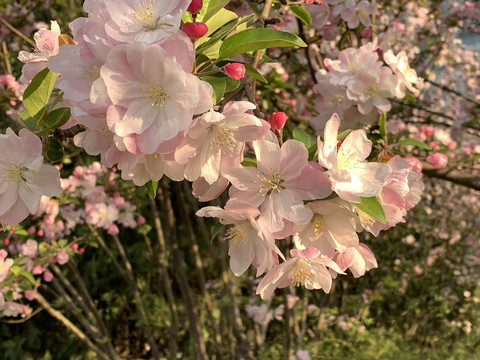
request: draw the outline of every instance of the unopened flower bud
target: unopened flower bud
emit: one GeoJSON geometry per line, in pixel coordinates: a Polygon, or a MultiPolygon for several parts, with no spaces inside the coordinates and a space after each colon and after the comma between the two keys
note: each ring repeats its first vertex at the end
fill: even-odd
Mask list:
{"type": "Polygon", "coordinates": [[[0,259],[5,259],[8,255],[7,251],[3,249],[0,249],[0,259]]]}
{"type": "Polygon", "coordinates": [[[275,112],[271,114],[269,121],[272,131],[284,129],[283,128],[286,122],[287,117],[285,113],[283,112],[275,112]]]}
{"type": "Polygon", "coordinates": [[[410,157],[406,157],[404,158],[408,163],[411,170],[419,174],[422,172],[423,166],[421,162],[418,158],[411,156],[410,157]]]}
{"type": "Polygon", "coordinates": [[[42,274],[45,270],[42,266],[38,265],[36,265],[32,270],[32,274],[34,275],[38,275],[42,274]]]}
{"type": "Polygon", "coordinates": [[[25,293],[25,297],[30,301],[32,301],[35,297],[35,292],[32,290],[27,290],[25,293]]]}
{"type": "Polygon", "coordinates": [[[448,163],[448,158],[445,154],[440,153],[436,153],[429,155],[426,159],[426,161],[431,165],[437,169],[442,169],[446,167],[448,163]]]}
{"type": "Polygon", "coordinates": [[[78,249],[78,244],[72,244],[71,249],[72,251],[76,252],[78,249]]]}
{"type": "Polygon", "coordinates": [[[192,22],[188,22],[183,24],[183,31],[192,39],[198,39],[202,37],[208,32],[208,28],[206,24],[202,22],[190,23],[192,22]]]}
{"type": "Polygon", "coordinates": [[[53,278],[53,274],[51,272],[47,271],[43,273],[43,280],[47,282],[51,282],[53,278]]]}
{"type": "Polygon", "coordinates": [[[229,63],[223,67],[223,69],[226,75],[235,80],[239,80],[243,78],[245,75],[245,67],[243,64],[239,63],[229,63]]]}
{"type": "Polygon", "coordinates": [[[363,29],[361,32],[361,36],[365,39],[370,39],[372,35],[372,31],[370,27],[363,29]]]}
{"type": "Polygon", "coordinates": [[[192,0],[187,10],[188,11],[192,14],[196,14],[202,9],[203,5],[203,0],[192,0]]]}

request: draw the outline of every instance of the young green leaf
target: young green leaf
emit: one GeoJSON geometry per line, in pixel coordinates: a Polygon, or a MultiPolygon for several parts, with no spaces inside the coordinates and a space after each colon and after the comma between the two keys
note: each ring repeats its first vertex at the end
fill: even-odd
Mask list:
{"type": "Polygon", "coordinates": [[[35,279],[31,273],[25,270],[22,270],[18,273],[28,279],[32,284],[35,284],[35,279]]]}
{"type": "Polygon", "coordinates": [[[295,46],[306,47],[307,45],[297,36],[291,33],[267,28],[258,28],[256,29],[247,29],[237,33],[227,38],[220,47],[219,60],[227,58],[232,56],[257,50],[275,47],[291,47],[295,46]]]}
{"type": "Polygon", "coordinates": [[[300,128],[296,127],[293,131],[293,137],[294,139],[303,143],[307,149],[311,148],[312,146],[317,144],[317,139],[314,135],[309,134],[300,128]]]}
{"type": "Polygon", "coordinates": [[[403,145],[411,145],[416,147],[419,148],[427,150],[432,150],[432,147],[429,145],[421,141],[412,139],[403,139],[399,141],[398,140],[398,144],[403,145]]]}
{"type": "Polygon", "coordinates": [[[45,154],[46,159],[51,162],[58,162],[62,160],[64,155],[64,149],[61,143],[52,137],[50,140],[49,138],[48,146],[47,150],[45,154]]]}
{"type": "Polygon", "coordinates": [[[156,196],[158,185],[158,181],[151,181],[151,180],[145,184],[145,186],[150,196],[150,197],[155,198],[156,196]]]}
{"type": "Polygon", "coordinates": [[[367,197],[369,198],[361,197],[361,203],[352,203],[355,207],[383,224],[386,224],[386,218],[385,213],[380,203],[376,197],[367,197]]]}
{"type": "Polygon", "coordinates": [[[246,166],[257,167],[257,163],[256,159],[248,158],[244,158],[244,159],[241,164],[242,166],[246,166]]]}
{"type": "Polygon", "coordinates": [[[382,111],[380,118],[379,128],[380,134],[384,139],[386,136],[386,113],[382,111]]]}
{"type": "Polygon", "coordinates": [[[290,7],[290,11],[308,27],[312,26],[312,20],[310,15],[307,10],[300,6],[295,5],[291,5],[290,7]]]}
{"type": "Polygon", "coordinates": [[[45,108],[50,98],[54,84],[57,78],[57,74],[52,72],[47,67],[45,69],[39,72],[32,80],[30,84],[26,89],[23,96],[25,108],[31,116],[38,120],[41,120],[45,112],[45,108]]]}

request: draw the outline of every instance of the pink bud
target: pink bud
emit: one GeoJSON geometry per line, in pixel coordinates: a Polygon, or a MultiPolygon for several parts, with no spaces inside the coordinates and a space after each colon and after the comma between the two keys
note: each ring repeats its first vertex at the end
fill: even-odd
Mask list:
{"type": "Polygon", "coordinates": [[[224,72],[231,78],[235,80],[239,80],[243,78],[245,75],[245,67],[243,64],[239,63],[229,63],[223,67],[224,72]]]}
{"type": "Polygon", "coordinates": [[[33,300],[35,296],[35,292],[32,290],[27,290],[25,293],[25,297],[30,301],[32,301],[33,300]]]}
{"type": "Polygon", "coordinates": [[[42,231],[41,229],[37,231],[37,236],[43,236],[44,234],[43,229],[42,231]]]}
{"type": "Polygon", "coordinates": [[[35,228],[34,226],[30,226],[27,230],[27,232],[30,236],[31,235],[35,234],[35,228]]]}
{"type": "Polygon", "coordinates": [[[271,128],[273,131],[277,130],[281,130],[284,126],[286,122],[287,117],[285,113],[283,112],[275,112],[271,114],[269,121],[271,128]]]}
{"type": "Polygon", "coordinates": [[[32,274],[34,275],[38,275],[42,274],[45,270],[42,266],[38,265],[36,265],[32,270],[32,274]]]}
{"type": "Polygon", "coordinates": [[[71,246],[71,250],[75,252],[75,250],[76,252],[78,248],[78,244],[74,244],[71,246]]]}
{"type": "Polygon", "coordinates": [[[188,22],[183,24],[183,31],[192,39],[198,39],[202,37],[208,32],[208,28],[206,24],[201,22],[192,23],[188,22]]]}
{"type": "Polygon", "coordinates": [[[370,39],[372,34],[371,28],[366,28],[361,31],[361,36],[366,39],[370,39]]]}
{"type": "Polygon", "coordinates": [[[192,0],[187,10],[188,11],[192,14],[196,14],[202,9],[203,5],[203,0],[192,0]]]}
{"type": "Polygon", "coordinates": [[[116,224],[111,224],[108,229],[107,232],[108,234],[113,235],[117,235],[119,233],[119,229],[116,224]]]}
{"type": "Polygon", "coordinates": [[[84,248],[81,248],[77,251],[81,254],[83,254],[85,250],[84,248]]]}
{"type": "Polygon", "coordinates": [[[406,157],[404,158],[408,163],[410,169],[415,172],[419,174],[422,172],[423,166],[421,162],[418,158],[411,156],[410,157],[406,157]]]}
{"type": "Polygon", "coordinates": [[[0,252],[0,257],[1,259],[5,259],[8,255],[7,251],[3,249],[1,249],[0,252]]]}
{"type": "Polygon", "coordinates": [[[137,224],[142,225],[146,223],[146,219],[143,216],[139,216],[137,220],[137,224]]]}
{"type": "Polygon", "coordinates": [[[5,239],[3,242],[5,246],[8,246],[10,243],[9,239],[5,239]]]}
{"type": "Polygon", "coordinates": [[[47,271],[45,272],[44,272],[43,276],[43,280],[47,282],[51,282],[53,278],[53,274],[51,272],[47,271]]]}
{"type": "Polygon", "coordinates": [[[22,312],[25,316],[26,315],[29,313],[29,308],[27,306],[23,305],[22,308],[22,312]]]}
{"type": "Polygon", "coordinates": [[[445,154],[441,153],[436,153],[429,155],[426,159],[427,162],[434,167],[438,169],[442,169],[446,167],[448,163],[448,158],[445,154]]]}

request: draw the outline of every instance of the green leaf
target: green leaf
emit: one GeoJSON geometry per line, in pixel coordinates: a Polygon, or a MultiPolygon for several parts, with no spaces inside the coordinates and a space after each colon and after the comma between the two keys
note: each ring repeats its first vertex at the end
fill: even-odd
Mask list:
{"type": "Polygon", "coordinates": [[[17,275],[21,272],[20,266],[16,265],[12,265],[14,266],[11,266],[9,270],[12,274],[17,275]]]}
{"type": "Polygon", "coordinates": [[[412,139],[403,139],[399,141],[398,144],[403,145],[411,145],[416,147],[419,148],[427,150],[432,150],[432,147],[429,145],[421,141],[412,139]]]}
{"type": "Polygon", "coordinates": [[[299,19],[309,28],[312,24],[312,20],[310,15],[307,10],[300,6],[295,5],[291,5],[290,8],[291,12],[299,19]]]}
{"type": "Polygon", "coordinates": [[[38,73],[32,80],[30,84],[26,89],[23,96],[25,108],[31,116],[38,120],[41,120],[45,112],[45,108],[50,98],[57,76],[57,74],[52,72],[47,68],[38,73]]]}
{"type": "Polygon", "coordinates": [[[50,130],[58,128],[65,124],[69,120],[71,113],[69,108],[61,108],[50,111],[44,124],[45,127],[46,128],[36,133],[37,136],[42,136],[48,133],[50,130]]]}
{"type": "Polygon", "coordinates": [[[18,273],[24,276],[26,278],[32,283],[34,284],[35,283],[35,279],[31,273],[25,270],[22,270],[18,273]]]}
{"type": "Polygon", "coordinates": [[[38,247],[39,252],[42,253],[46,252],[48,248],[48,244],[47,244],[43,242],[39,244],[38,247]]]}
{"type": "Polygon", "coordinates": [[[383,224],[386,224],[386,218],[385,213],[380,203],[376,197],[367,197],[369,198],[361,197],[361,203],[352,203],[355,207],[383,224]]]}
{"type": "Polygon", "coordinates": [[[411,94],[410,93],[406,93],[405,96],[406,99],[411,102],[416,102],[416,98],[411,94]]]}
{"type": "Polygon", "coordinates": [[[256,159],[248,158],[244,158],[244,159],[241,164],[243,166],[248,166],[257,167],[257,163],[256,159]]]}
{"type": "Polygon", "coordinates": [[[342,132],[337,135],[337,140],[343,141],[353,130],[351,129],[347,129],[349,130],[346,130],[342,132]]]}
{"type": "Polygon", "coordinates": [[[260,74],[255,68],[248,64],[244,63],[246,73],[250,76],[261,82],[265,83],[269,83],[268,82],[263,75],[260,74]]]}
{"type": "Polygon", "coordinates": [[[21,119],[27,128],[28,129],[33,132],[36,132],[37,130],[37,126],[38,120],[32,117],[31,116],[28,112],[29,111],[24,111],[20,116],[21,119]]]}
{"type": "Polygon", "coordinates": [[[233,20],[238,19],[238,15],[231,11],[221,8],[217,13],[212,16],[209,20],[204,23],[208,26],[208,31],[205,35],[209,36],[219,29],[224,25],[233,20]]]}
{"type": "Polygon", "coordinates": [[[225,6],[229,1],[230,0],[204,0],[203,3],[203,8],[202,8],[197,16],[197,20],[196,21],[206,22],[225,6]]]}
{"type": "Polygon", "coordinates": [[[297,127],[293,129],[293,139],[294,139],[303,143],[307,149],[317,144],[317,139],[314,135],[309,134],[300,128],[298,127],[297,127]]]}
{"type": "Polygon", "coordinates": [[[213,90],[213,103],[216,104],[222,99],[226,91],[227,85],[227,81],[228,80],[224,79],[229,77],[223,74],[216,74],[214,75],[210,75],[202,77],[200,78],[203,80],[207,82],[212,86],[213,90]]]}
{"type": "Polygon", "coordinates": [[[380,122],[379,127],[380,134],[384,139],[386,136],[386,113],[382,111],[380,118],[380,122]]]}
{"type": "Polygon", "coordinates": [[[220,47],[219,59],[224,59],[232,56],[257,50],[275,47],[286,47],[295,46],[306,47],[307,45],[297,36],[291,33],[267,28],[258,28],[256,29],[247,29],[237,33],[227,38],[220,47]]]}
{"type": "Polygon", "coordinates": [[[55,139],[54,138],[50,138],[48,143],[48,147],[45,156],[48,161],[53,162],[58,162],[62,160],[64,155],[64,149],[61,143],[55,139]]]}
{"type": "Polygon", "coordinates": [[[158,181],[151,181],[151,180],[145,184],[145,186],[150,196],[150,197],[155,198],[157,193],[158,183],[158,181]]]}
{"type": "Polygon", "coordinates": [[[224,225],[219,222],[218,221],[215,225],[213,230],[212,231],[212,235],[211,240],[213,241],[218,234],[224,226],[224,225]]]}

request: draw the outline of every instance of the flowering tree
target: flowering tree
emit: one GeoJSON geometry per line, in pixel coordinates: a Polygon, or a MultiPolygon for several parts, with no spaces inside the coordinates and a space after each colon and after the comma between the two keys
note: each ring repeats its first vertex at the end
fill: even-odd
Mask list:
{"type": "MultiPolygon", "coordinates": [[[[211,237],[205,217],[219,219],[211,233],[219,238],[222,254],[228,254],[229,266],[235,277],[253,271],[258,283],[255,293],[268,302],[279,288],[287,288],[284,293],[293,296],[296,287],[331,292],[334,280],[351,273],[356,279],[379,265],[373,251],[361,240],[401,224],[425,192],[421,171],[478,189],[478,177],[443,171],[453,159],[460,165],[478,159],[475,115],[480,95],[465,95],[476,83],[453,85],[455,71],[446,85],[436,78],[442,55],[420,40],[428,35],[454,48],[453,25],[429,29],[418,17],[428,15],[412,5],[363,1],[272,1],[244,2],[180,0],[170,1],[84,1],[85,16],[74,19],[68,26],[71,35],[62,32],[57,20],[34,34],[35,51],[20,51],[21,82],[28,85],[22,93],[14,79],[4,78],[11,97],[24,101],[11,100],[10,116],[20,128],[18,135],[9,127],[0,138],[0,219],[8,235],[0,252],[0,310],[3,317],[30,316],[38,304],[59,320],[101,358],[119,358],[119,352],[87,291],[80,295],[57,265],[67,265],[81,288],[85,288],[73,256],[84,252],[86,246],[102,247],[129,287],[150,355],[157,359],[164,353],[144,296],[149,292],[139,285],[119,235],[124,228],[136,229],[149,245],[152,226],[158,240],[159,264],[173,318],[168,339],[169,356],[176,357],[180,324],[165,256],[168,247],[193,340],[192,351],[198,358],[223,357],[219,325],[210,320],[212,348],[207,346],[180,247],[183,231],[194,250],[195,266],[208,311],[213,311],[192,222],[196,221],[208,248],[211,237]],[[78,318],[83,330],[52,307],[43,294],[44,282],[52,282],[63,299],[73,298],[91,320],[86,323],[78,318]],[[81,156],[89,165],[67,170],[74,156],[81,156]],[[435,130],[423,117],[434,115],[442,119],[435,130]],[[452,108],[453,96],[460,97],[465,106],[452,108]],[[140,209],[148,206],[151,216],[143,216],[140,209]],[[115,255],[105,240],[106,236],[114,243],[115,255]],[[444,109],[428,109],[439,101],[444,109]],[[215,203],[199,208],[202,201],[215,203]]],[[[230,277],[225,274],[226,293],[235,318],[231,319],[238,358],[252,358],[230,277]]],[[[437,21],[457,19],[466,27],[471,19],[479,19],[479,6],[468,3],[434,15],[437,21]]],[[[308,357],[297,340],[297,359],[308,357]]],[[[287,339],[286,356],[293,355],[293,340],[287,339]]],[[[0,19],[12,31],[22,34],[8,19],[0,19]]],[[[468,76],[478,75],[479,67],[465,70],[468,76]]]]}

